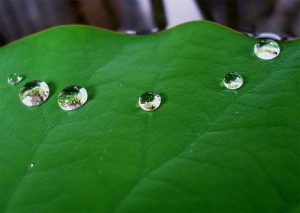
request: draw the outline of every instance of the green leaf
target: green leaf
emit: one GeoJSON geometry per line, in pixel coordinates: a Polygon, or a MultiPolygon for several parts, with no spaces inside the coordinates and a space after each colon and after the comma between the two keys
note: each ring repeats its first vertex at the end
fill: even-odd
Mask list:
{"type": "Polygon", "coordinates": [[[300,190],[300,40],[281,42],[281,54],[276,59],[268,61],[259,60],[253,53],[254,40],[231,30],[208,22],[193,22],[152,36],[127,36],[89,27],[75,26],[55,28],[35,35],[0,49],[1,94],[0,109],[0,212],[265,212],[300,212],[300,190]],[[18,90],[29,80],[46,80],[50,86],[52,96],[40,107],[29,108],[21,104],[18,98],[18,90]],[[57,104],[58,92],[69,85],[80,85],[86,87],[89,93],[89,101],[81,108],[71,112],[62,111],[57,104]],[[153,112],[144,112],[137,106],[138,96],[149,90],[161,94],[163,101],[161,107],[153,112]],[[243,87],[238,90],[229,90],[219,85],[225,74],[232,71],[238,72],[246,79],[243,87]],[[25,81],[14,87],[7,84],[7,76],[15,72],[25,75],[25,81]]]}

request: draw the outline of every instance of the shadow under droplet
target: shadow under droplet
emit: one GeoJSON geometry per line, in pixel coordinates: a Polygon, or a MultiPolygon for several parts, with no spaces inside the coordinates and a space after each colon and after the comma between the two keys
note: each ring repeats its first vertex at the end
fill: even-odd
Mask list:
{"type": "Polygon", "coordinates": [[[47,83],[49,87],[50,92],[48,100],[49,99],[55,94],[55,93],[57,89],[55,83],[53,82],[47,82],[47,83]]]}
{"type": "Polygon", "coordinates": [[[169,99],[168,100],[168,96],[164,93],[159,93],[161,97],[161,106],[162,106],[166,103],[167,103],[169,99]]]}
{"type": "Polygon", "coordinates": [[[87,87],[86,90],[87,88],[88,97],[88,101],[90,101],[94,99],[96,94],[96,89],[93,87],[87,87]]]}

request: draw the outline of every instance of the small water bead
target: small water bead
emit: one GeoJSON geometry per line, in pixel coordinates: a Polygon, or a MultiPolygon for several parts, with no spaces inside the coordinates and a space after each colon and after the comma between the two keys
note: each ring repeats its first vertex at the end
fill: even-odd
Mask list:
{"type": "Polygon", "coordinates": [[[271,39],[261,39],[255,44],[254,48],[254,52],[257,57],[264,60],[270,60],[275,58],[279,55],[280,51],[280,48],[277,42],[271,39]]]}
{"type": "Polygon", "coordinates": [[[142,94],[139,99],[139,106],[145,111],[153,111],[157,109],[160,106],[161,102],[161,96],[158,94],[149,91],[142,94]]]}
{"type": "Polygon", "coordinates": [[[60,108],[66,111],[69,111],[74,110],[79,108],[86,103],[86,102],[88,98],[88,94],[86,89],[80,86],[74,85],[75,86],[70,86],[61,91],[58,96],[58,104],[60,108]]]}
{"type": "Polygon", "coordinates": [[[226,74],[223,80],[224,86],[229,89],[236,89],[240,88],[243,84],[243,78],[239,73],[235,72],[231,72],[227,74],[226,74]]]}
{"type": "Polygon", "coordinates": [[[27,83],[20,89],[19,96],[22,103],[27,106],[37,106],[43,103],[48,99],[49,95],[50,92],[49,87],[46,82],[42,81],[39,81],[35,80],[37,81],[32,81],[27,83]]]}
{"type": "Polygon", "coordinates": [[[23,76],[22,76],[18,74],[15,73],[8,76],[8,83],[13,86],[17,85],[18,84],[23,80],[23,76]]]}

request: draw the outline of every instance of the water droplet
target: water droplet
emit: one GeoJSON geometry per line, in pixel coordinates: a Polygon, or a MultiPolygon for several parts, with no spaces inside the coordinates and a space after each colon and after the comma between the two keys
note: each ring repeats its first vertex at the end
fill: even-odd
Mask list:
{"type": "Polygon", "coordinates": [[[88,94],[86,89],[80,86],[75,86],[77,85],[73,86],[70,86],[61,91],[58,96],[58,105],[59,105],[61,109],[68,111],[74,110],[79,108],[86,103],[86,102],[88,98],[88,94]]]}
{"type": "Polygon", "coordinates": [[[142,94],[139,99],[139,106],[145,111],[153,111],[157,109],[160,106],[161,102],[161,96],[158,94],[149,91],[142,94]]]}
{"type": "Polygon", "coordinates": [[[50,91],[49,92],[49,88],[46,82],[42,81],[32,81],[27,83],[20,89],[19,96],[22,103],[27,106],[37,106],[43,103],[48,99],[50,91]]]}
{"type": "Polygon", "coordinates": [[[278,56],[280,52],[280,48],[277,42],[271,39],[261,39],[255,44],[254,48],[254,52],[257,57],[264,60],[269,60],[273,59],[278,56]]]}
{"type": "Polygon", "coordinates": [[[29,168],[31,169],[36,165],[34,163],[30,163],[29,168]]]}
{"type": "Polygon", "coordinates": [[[15,73],[8,76],[8,83],[13,86],[19,84],[22,80],[23,78],[24,77],[15,73]]]}
{"type": "Polygon", "coordinates": [[[279,35],[274,33],[266,32],[261,32],[263,33],[259,33],[256,37],[256,39],[269,39],[277,41],[281,41],[282,39],[283,38],[279,35]]]}
{"type": "Polygon", "coordinates": [[[235,72],[231,72],[227,74],[226,74],[223,80],[224,86],[229,89],[236,89],[240,88],[243,84],[243,78],[239,73],[235,72]]]}

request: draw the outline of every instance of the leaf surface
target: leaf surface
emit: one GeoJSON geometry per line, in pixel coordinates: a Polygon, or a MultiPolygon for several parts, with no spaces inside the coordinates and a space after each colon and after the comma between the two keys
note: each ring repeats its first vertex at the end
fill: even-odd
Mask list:
{"type": "Polygon", "coordinates": [[[35,35],[0,49],[0,126],[0,212],[239,212],[299,212],[300,198],[300,40],[281,42],[281,54],[276,59],[269,61],[260,60],[253,53],[253,47],[256,41],[231,30],[208,22],[192,22],[152,36],[126,36],[90,27],[72,26],[55,28],[35,35]],[[51,88],[50,98],[42,106],[29,108],[21,104],[18,98],[18,90],[29,80],[46,80],[51,88]],[[89,93],[89,101],[81,108],[71,112],[62,111],[56,103],[59,91],[70,85],[80,85],[86,87],[89,93]],[[153,112],[144,112],[137,106],[138,96],[149,90],[161,94],[163,102],[160,108],[153,112]],[[243,87],[238,90],[228,90],[220,85],[225,74],[232,71],[238,72],[246,79],[243,87]],[[14,87],[7,84],[7,76],[13,73],[25,74],[25,81],[14,87]]]}

